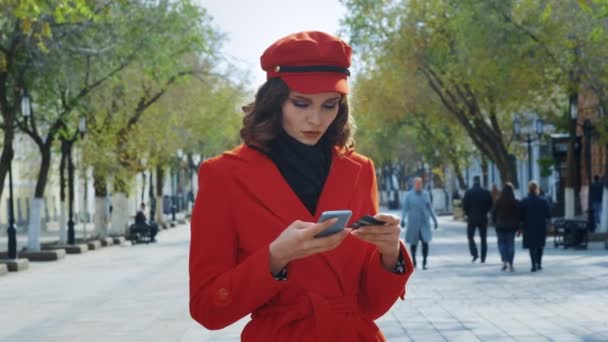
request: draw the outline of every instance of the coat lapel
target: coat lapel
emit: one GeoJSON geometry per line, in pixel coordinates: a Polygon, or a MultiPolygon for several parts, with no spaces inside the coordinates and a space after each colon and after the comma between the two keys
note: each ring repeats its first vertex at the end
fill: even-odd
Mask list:
{"type": "MultiPolygon", "coordinates": [[[[334,210],[343,210],[352,208],[352,203],[353,197],[357,189],[361,166],[347,157],[342,155],[337,150],[333,150],[332,165],[317,206],[317,211],[315,217],[315,223],[323,211],[334,210]]],[[[341,290],[345,291],[345,279],[342,278],[345,259],[344,250],[340,248],[335,249],[319,255],[332,271],[338,280],[341,290]]],[[[349,243],[348,240],[355,237],[348,236],[342,244],[349,243]]],[[[351,221],[358,218],[351,217],[351,221]]]]}
{"type": "Polygon", "coordinates": [[[357,187],[361,166],[347,157],[342,155],[335,149],[333,152],[331,168],[320,197],[317,208],[315,219],[318,219],[321,213],[328,210],[338,210],[349,209],[357,187]]]}
{"type": "Polygon", "coordinates": [[[314,219],[285,180],[278,169],[272,161],[262,153],[244,145],[228,153],[230,153],[245,162],[236,171],[237,177],[236,181],[239,183],[240,187],[248,191],[250,196],[280,220],[286,226],[297,220],[310,221],[314,219]]]}
{"type": "MultiPolygon", "coordinates": [[[[274,215],[284,224],[284,228],[296,220],[316,222],[323,211],[351,209],[352,200],[357,188],[361,169],[361,165],[342,155],[335,148],[332,154],[332,161],[329,174],[322,191],[314,218],[290,187],[272,161],[261,153],[247,146],[243,145],[228,153],[228,154],[244,161],[236,171],[237,179],[240,187],[249,192],[250,197],[256,201],[274,215]]],[[[340,247],[331,251],[317,255],[331,268],[341,285],[344,290],[344,282],[340,275],[340,247]]]]}

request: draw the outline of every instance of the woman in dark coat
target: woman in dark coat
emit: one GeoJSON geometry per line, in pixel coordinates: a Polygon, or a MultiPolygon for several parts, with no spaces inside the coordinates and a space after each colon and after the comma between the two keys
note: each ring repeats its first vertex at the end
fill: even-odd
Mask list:
{"type": "Polygon", "coordinates": [[[521,202],[521,217],[523,232],[523,247],[529,249],[532,267],[530,271],[535,272],[542,269],[542,257],[545,244],[547,223],[550,218],[550,209],[547,200],[539,195],[539,189],[538,184],[534,181],[530,181],[528,185],[529,195],[521,202]]]}
{"type": "Polygon", "coordinates": [[[514,196],[513,185],[510,183],[506,183],[496,201],[492,213],[492,217],[496,231],[498,246],[503,264],[502,271],[508,270],[514,272],[513,263],[515,250],[514,245],[515,239],[515,235],[520,226],[520,204],[514,196]]]}

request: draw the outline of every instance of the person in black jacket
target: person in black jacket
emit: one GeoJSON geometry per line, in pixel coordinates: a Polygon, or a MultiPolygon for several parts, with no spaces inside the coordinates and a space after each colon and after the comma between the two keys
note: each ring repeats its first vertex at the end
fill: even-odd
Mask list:
{"type": "Polygon", "coordinates": [[[463,203],[463,208],[464,212],[467,217],[468,226],[467,227],[467,234],[470,253],[473,258],[471,262],[475,262],[479,256],[477,247],[474,238],[476,229],[479,228],[479,233],[481,241],[481,262],[484,263],[486,258],[487,250],[487,224],[488,214],[491,209],[493,204],[492,197],[489,191],[481,187],[479,176],[475,176],[473,180],[473,187],[465,192],[463,203]]]}
{"type": "Polygon", "coordinates": [[[538,195],[538,184],[534,181],[530,181],[528,185],[529,195],[521,202],[521,218],[523,233],[523,247],[529,249],[532,268],[530,272],[535,272],[542,269],[542,257],[545,244],[547,223],[550,218],[550,210],[548,202],[546,199],[538,195]]]}
{"type": "Polygon", "coordinates": [[[499,196],[492,211],[492,217],[496,231],[498,246],[503,264],[502,271],[508,270],[514,272],[513,263],[515,251],[514,244],[515,236],[520,226],[520,204],[514,195],[513,185],[510,183],[506,183],[499,196]]]}
{"type": "Polygon", "coordinates": [[[140,209],[137,213],[135,217],[135,227],[138,229],[145,230],[149,230],[151,242],[156,242],[155,236],[157,235],[158,230],[158,226],[154,224],[148,224],[147,219],[144,212],[145,210],[145,204],[141,202],[140,209]]]}

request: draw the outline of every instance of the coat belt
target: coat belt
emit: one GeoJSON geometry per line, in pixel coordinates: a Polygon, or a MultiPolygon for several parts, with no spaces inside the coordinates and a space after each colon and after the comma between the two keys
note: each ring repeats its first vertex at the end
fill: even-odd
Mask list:
{"type": "Polygon", "coordinates": [[[263,307],[253,313],[252,318],[254,319],[273,314],[281,314],[281,321],[287,323],[312,316],[315,322],[317,339],[320,341],[330,341],[336,339],[335,333],[336,333],[337,324],[341,324],[336,313],[360,313],[357,300],[357,296],[344,296],[331,298],[327,298],[315,293],[308,293],[295,303],[284,305],[271,305],[263,307]]]}

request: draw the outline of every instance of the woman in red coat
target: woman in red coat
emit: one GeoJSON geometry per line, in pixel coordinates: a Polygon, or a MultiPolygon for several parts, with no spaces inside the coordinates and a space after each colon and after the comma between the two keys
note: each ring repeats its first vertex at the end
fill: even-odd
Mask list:
{"type": "Polygon", "coordinates": [[[241,334],[242,341],[384,341],[383,335],[373,321],[388,311],[399,297],[404,298],[406,283],[413,270],[411,261],[399,238],[399,220],[392,216],[378,214],[377,190],[374,165],[369,159],[352,151],[352,128],[346,96],[351,54],[351,48],[339,38],[320,32],[301,32],[281,39],[268,48],[261,57],[262,68],[267,72],[268,80],[258,91],[254,103],[248,106],[241,134],[243,145],[203,163],[199,171],[199,190],[192,216],[190,258],[190,313],[193,318],[208,329],[221,329],[250,314],[252,318],[241,334]],[[345,209],[353,211],[350,222],[364,215],[373,215],[387,224],[342,231],[326,237],[314,237],[334,222],[316,223],[323,211],[345,209]]]}

